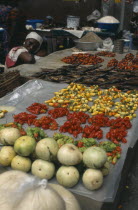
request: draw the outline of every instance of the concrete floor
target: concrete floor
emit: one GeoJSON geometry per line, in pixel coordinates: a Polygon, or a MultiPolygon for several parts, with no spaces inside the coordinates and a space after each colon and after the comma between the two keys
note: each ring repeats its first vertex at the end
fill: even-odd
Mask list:
{"type": "Polygon", "coordinates": [[[134,160],[132,161],[132,165],[130,170],[128,174],[128,176],[125,187],[124,188],[121,198],[120,203],[118,207],[118,209],[125,210],[137,210],[138,208],[138,153],[137,151],[134,157],[134,160]]]}

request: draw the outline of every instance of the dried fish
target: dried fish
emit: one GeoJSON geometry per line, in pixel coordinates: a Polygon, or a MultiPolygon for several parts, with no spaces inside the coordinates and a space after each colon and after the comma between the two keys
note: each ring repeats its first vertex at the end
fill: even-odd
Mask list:
{"type": "MultiPolygon", "coordinates": [[[[42,69],[42,72],[38,72],[32,76],[38,78],[45,80],[54,82],[69,83],[74,82],[84,84],[88,86],[96,84],[100,86],[102,88],[108,88],[114,85],[118,88],[122,90],[128,90],[134,88],[138,89],[138,69],[136,70],[130,70],[126,69],[126,70],[119,69],[115,67],[101,68],[101,64],[94,65],[88,66],[84,66],[77,64],[73,65],[66,65],[60,68],[52,70],[53,69],[42,69]]],[[[137,60],[134,61],[137,62],[137,60]]]]}

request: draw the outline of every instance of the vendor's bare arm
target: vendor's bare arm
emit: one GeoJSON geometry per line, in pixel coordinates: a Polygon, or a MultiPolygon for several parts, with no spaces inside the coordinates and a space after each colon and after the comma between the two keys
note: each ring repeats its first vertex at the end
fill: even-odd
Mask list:
{"type": "Polygon", "coordinates": [[[24,52],[19,55],[19,60],[24,63],[28,63],[33,64],[35,63],[35,59],[34,56],[27,52],[24,52]]]}

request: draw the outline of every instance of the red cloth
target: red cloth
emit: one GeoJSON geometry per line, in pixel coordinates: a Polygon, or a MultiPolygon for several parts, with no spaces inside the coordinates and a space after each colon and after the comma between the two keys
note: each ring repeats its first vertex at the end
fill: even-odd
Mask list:
{"type": "Polygon", "coordinates": [[[16,63],[20,54],[23,52],[28,52],[27,49],[22,46],[20,46],[12,48],[6,57],[5,66],[8,68],[15,66],[16,63]]]}

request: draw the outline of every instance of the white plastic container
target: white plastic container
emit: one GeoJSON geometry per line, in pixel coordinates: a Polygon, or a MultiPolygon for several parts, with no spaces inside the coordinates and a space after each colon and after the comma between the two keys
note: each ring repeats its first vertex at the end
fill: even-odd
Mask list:
{"type": "Polygon", "coordinates": [[[72,16],[71,15],[67,16],[67,28],[72,28],[77,29],[79,27],[80,21],[80,17],[76,16],[72,16]]]}
{"type": "Polygon", "coordinates": [[[130,40],[126,39],[124,39],[124,53],[126,53],[130,51],[130,40]]]}

